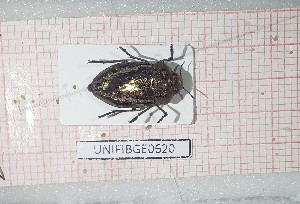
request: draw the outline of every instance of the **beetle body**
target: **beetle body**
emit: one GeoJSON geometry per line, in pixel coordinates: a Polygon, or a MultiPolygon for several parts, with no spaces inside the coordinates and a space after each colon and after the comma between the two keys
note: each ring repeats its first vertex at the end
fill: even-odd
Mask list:
{"type": "Polygon", "coordinates": [[[168,104],[175,94],[182,90],[182,79],[178,74],[174,72],[162,61],[155,62],[157,63],[135,62],[126,62],[114,64],[98,74],[93,80],[88,87],[88,90],[93,93],[93,95],[110,105],[120,108],[141,108],[151,106],[168,104]]]}
{"type": "Polygon", "coordinates": [[[169,114],[160,107],[169,103],[174,95],[178,94],[183,89],[187,90],[183,86],[183,82],[180,69],[180,75],[171,69],[165,62],[168,61],[173,61],[173,44],[170,48],[171,56],[170,58],[154,62],[150,62],[144,59],[131,55],[126,49],[119,47],[124,53],[128,55],[131,59],[117,60],[89,60],[88,63],[115,63],[103,71],[98,74],[88,86],[88,90],[96,97],[108,104],[120,108],[98,116],[100,118],[111,115],[115,115],[122,112],[140,111],[129,123],[134,122],[141,115],[151,108],[155,106],[164,114],[159,120],[158,124],[169,114]],[[123,108],[130,108],[126,110],[123,108]]]}

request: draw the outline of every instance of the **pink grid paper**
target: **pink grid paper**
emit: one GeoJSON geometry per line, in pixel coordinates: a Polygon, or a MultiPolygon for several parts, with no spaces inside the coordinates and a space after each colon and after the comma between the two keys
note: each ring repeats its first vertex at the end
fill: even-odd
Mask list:
{"type": "MultiPolygon", "coordinates": [[[[0,31],[1,62],[0,93],[0,165],[7,180],[0,182],[0,186],[26,185],[52,183],[105,180],[184,177],[212,175],[280,172],[299,171],[300,138],[299,126],[300,122],[299,105],[299,9],[284,9],[282,10],[259,10],[255,11],[155,14],[144,14],[132,16],[69,18],[5,22],[1,22],[0,31]],[[57,51],[60,44],[190,44],[195,48],[195,68],[196,88],[206,94],[207,97],[196,91],[196,100],[197,120],[195,125],[159,126],[148,127],[140,126],[62,126],[59,121],[59,100],[68,100],[68,96],[63,99],[58,96],[57,51]],[[117,139],[121,140],[156,139],[169,139],[189,138],[193,140],[193,157],[189,159],[151,160],[76,160],[76,141],[81,140],[117,139]]],[[[70,92],[74,91],[70,86],[70,92]]]]}

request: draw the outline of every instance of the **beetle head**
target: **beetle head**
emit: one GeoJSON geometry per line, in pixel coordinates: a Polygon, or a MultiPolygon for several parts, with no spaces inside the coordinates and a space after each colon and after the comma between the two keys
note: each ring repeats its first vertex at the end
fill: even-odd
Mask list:
{"type": "Polygon", "coordinates": [[[177,74],[178,73],[173,72],[173,89],[175,94],[179,93],[183,88],[183,81],[182,77],[177,74]]]}

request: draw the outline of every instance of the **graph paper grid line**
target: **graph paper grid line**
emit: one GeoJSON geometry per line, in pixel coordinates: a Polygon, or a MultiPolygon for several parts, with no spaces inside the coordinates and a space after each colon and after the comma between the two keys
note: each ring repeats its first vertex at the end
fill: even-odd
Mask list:
{"type": "Polygon", "coordinates": [[[143,14],[131,16],[109,16],[78,18],[64,18],[22,21],[1,22],[0,27],[1,68],[0,87],[0,166],[5,176],[5,181],[0,180],[0,186],[28,185],[85,181],[131,179],[147,179],[232,174],[287,172],[300,170],[300,157],[299,54],[299,9],[290,9],[223,12],[208,12],[161,14],[143,14]],[[71,100],[69,96],[59,96],[58,89],[57,51],[60,45],[68,44],[170,44],[191,45],[195,50],[195,86],[199,91],[195,92],[196,102],[196,125],[156,126],[130,126],[125,124],[121,126],[62,126],[59,121],[59,101],[64,100],[71,100]],[[191,139],[193,143],[193,158],[185,159],[155,160],[78,160],[76,156],[76,140],[140,140],[162,139],[191,139]]]}

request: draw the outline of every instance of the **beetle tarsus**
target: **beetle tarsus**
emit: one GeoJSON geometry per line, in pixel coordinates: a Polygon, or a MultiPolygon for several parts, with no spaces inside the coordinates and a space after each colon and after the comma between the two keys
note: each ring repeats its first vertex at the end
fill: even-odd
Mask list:
{"type": "Polygon", "coordinates": [[[146,112],[151,108],[153,107],[149,107],[145,109],[138,113],[138,115],[133,118],[133,119],[128,122],[131,123],[137,120],[139,116],[140,116],[146,112]]]}
{"type": "Polygon", "coordinates": [[[118,114],[124,112],[133,111],[131,110],[113,110],[111,111],[106,113],[102,115],[98,116],[98,118],[103,118],[101,117],[109,116],[113,114],[118,114]]]}
{"type": "Polygon", "coordinates": [[[134,59],[145,62],[149,63],[150,62],[146,60],[138,57],[136,57],[132,55],[124,48],[120,46],[119,48],[127,55],[131,58],[134,59]]]}
{"type": "Polygon", "coordinates": [[[159,120],[157,123],[159,123],[169,114],[167,112],[162,109],[162,108],[157,105],[158,109],[162,111],[164,114],[159,120]]]}
{"type": "Polygon", "coordinates": [[[111,112],[106,113],[99,116],[97,117],[100,118],[104,117],[111,114],[112,114],[112,110],[111,112]]]}
{"type": "Polygon", "coordinates": [[[173,58],[174,52],[173,44],[171,44],[170,47],[170,51],[171,55],[169,59],[171,60],[175,59],[173,58]]]}
{"type": "Polygon", "coordinates": [[[173,55],[174,55],[174,51],[173,44],[170,45],[170,50],[171,56],[169,58],[162,60],[165,61],[173,61],[174,60],[173,55]]]}
{"type": "Polygon", "coordinates": [[[88,62],[88,64],[95,63],[103,63],[101,64],[111,63],[124,62],[128,62],[128,60],[88,60],[87,64],[88,62]]]}

